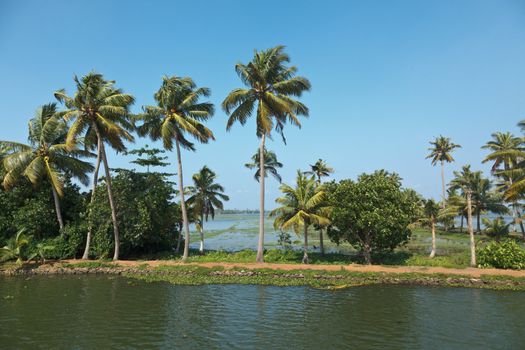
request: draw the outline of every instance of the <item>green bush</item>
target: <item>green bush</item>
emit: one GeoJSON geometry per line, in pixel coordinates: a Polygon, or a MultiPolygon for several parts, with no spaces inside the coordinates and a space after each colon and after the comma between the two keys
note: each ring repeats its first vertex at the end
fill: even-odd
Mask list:
{"type": "Polygon", "coordinates": [[[525,268],[525,250],[521,248],[519,244],[512,240],[507,240],[500,242],[491,242],[479,250],[478,257],[478,261],[481,267],[489,267],[507,269],[521,269],[525,268]]]}
{"type": "MultiPolygon", "coordinates": [[[[112,182],[120,235],[120,254],[122,258],[136,257],[161,251],[168,251],[174,248],[178,235],[177,224],[178,206],[174,201],[175,189],[164,173],[141,173],[117,168],[112,182]]],[[[98,258],[106,258],[113,254],[114,244],[113,226],[107,192],[106,184],[103,180],[97,187],[94,202],[90,206],[92,210],[89,220],[93,223],[93,237],[91,255],[98,258]]]]}

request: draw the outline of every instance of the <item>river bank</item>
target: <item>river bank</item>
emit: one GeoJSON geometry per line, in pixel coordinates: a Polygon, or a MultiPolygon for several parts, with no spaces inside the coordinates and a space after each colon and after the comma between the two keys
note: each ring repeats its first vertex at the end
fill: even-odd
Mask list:
{"type": "Polygon", "coordinates": [[[39,264],[33,263],[20,266],[12,263],[0,265],[0,275],[8,276],[61,275],[75,275],[90,274],[119,275],[151,282],[160,281],[183,285],[222,284],[245,284],[287,286],[307,286],[326,289],[338,289],[364,285],[382,284],[399,285],[418,285],[481,288],[503,290],[525,290],[525,271],[490,269],[477,269],[473,268],[459,269],[430,267],[402,266],[397,267],[374,265],[314,265],[235,263],[183,263],[176,261],[155,260],[151,261],[125,261],[111,262],[69,260],[39,264]]]}

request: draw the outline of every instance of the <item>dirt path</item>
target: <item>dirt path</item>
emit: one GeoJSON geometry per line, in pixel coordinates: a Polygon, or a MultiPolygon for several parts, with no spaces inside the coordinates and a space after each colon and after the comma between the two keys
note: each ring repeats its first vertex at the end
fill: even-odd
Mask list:
{"type": "MultiPolygon", "coordinates": [[[[479,277],[483,275],[508,276],[515,277],[525,277],[525,271],[494,269],[488,269],[466,268],[462,269],[438,267],[400,266],[362,265],[357,264],[343,265],[312,265],[290,264],[264,263],[237,263],[217,262],[195,263],[183,263],[179,261],[167,260],[133,261],[120,260],[114,263],[123,266],[135,267],[144,264],[154,267],[163,265],[174,266],[198,266],[211,268],[212,267],[222,267],[228,269],[234,268],[257,269],[265,268],[266,269],[283,270],[287,271],[292,270],[317,270],[334,271],[373,272],[396,273],[444,274],[449,275],[461,275],[475,277],[479,277]]],[[[67,260],[68,263],[77,263],[82,262],[82,260],[67,260]]]]}

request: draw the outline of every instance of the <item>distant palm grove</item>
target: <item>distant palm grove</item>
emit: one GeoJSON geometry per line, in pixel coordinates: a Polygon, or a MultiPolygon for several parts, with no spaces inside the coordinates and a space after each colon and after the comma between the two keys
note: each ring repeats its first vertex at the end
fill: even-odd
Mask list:
{"type": "MultiPolygon", "coordinates": [[[[152,91],[156,103],[142,107],[141,114],[130,113],[130,107],[137,102],[133,96],[99,73],[93,72],[74,78],[76,91],[58,90],[54,92],[55,103],[46,101],[29,121],[28,142],[0,140],[0,152],[2,187],[0,191],[0,259],[17,261],[76,258],[89,259],[98,258],[127,259],[163,256],[167,253],[186,261],[191,255],[207,255],[205,239],[207,223],[222,211],[230,196],[219,182],[221,177],[204,164],[196,174],[189,176],[184,173],[184,152],[195,152],[195,143],[212,143],[216,137],[206,124],[215,113],[215,106],[207,100],[212,90],[199,85],[190,77],[164,76],[157,91],[152,91]],[[133,162],[140,170],[111,168],[107,147],[137,157],[133,162]],[[126,149],[138,136],[161,142],[162,149],[146,147],[130,150],[126,149]],[[199,236],[199,250],[190,251],[190,227],[192,223],[199,236]],[[176,160],[176,167],[172,167],[168,159],[172,151],[176,160]],[[89,186],[89,192],[83,192],[77,183],[89,186]],[[175,184],[170,178],[176,174],[175,184]]],[[[439,238],[464,236],[469,248],[469,264],[476,267],[525,268],[525,228],[523,224],[525,189],[525,121],[518,123],[523,133],[494,132],[481,147],[486,154],[484,162],[491,164],[491,174],[471,169],[471,165],[462,165],[447,183],[444,168],[454,163],[454,153],[462,147],[443,135],[430,140],[428,152],[429,166],[439,166],[441,199],[425,199],[412,189],[403,188],[400,175],[383,170],[340,181],[326,181],[335,171],[325,160],[320,159],[296,172],[296,184],[280,184],[282,195],[276,201],[276,210],[265,212],[265,183],[269,175],[281,183],[280,170],[283,166],[276,153],[266,148],[266,140],[276,134],[285,142],[285,126],[301,127],[302,118],[309,115],[309,108],[301,102],[301,96],[312,88],[309,80],[299,74],[282,45],[262,51],[255,51],[252,61],[234,65],[241,87],[233,88],[223,101],[221,107],[227,115],[225,129],[249,125],[258,141],[258,149],[251,159],[238,163],[254,170],[254,178],[260,188],[255,261],[265,262],[265,219],[269,216],[280,235],[281,255],[290,250],[297,252],[302,263],[311,263],[313,252],[319,261],[330,260],[327,246],[346,244],[354,250],[357,261],[364,263],[384,263],[410,242],[413,232],[428,232],[428,239],[418,251],[430,261],[439,261],[440,254],[446,254],[439,238]],[[301,238],[301,247],[291,247],[289,232],[301,238]]]]}

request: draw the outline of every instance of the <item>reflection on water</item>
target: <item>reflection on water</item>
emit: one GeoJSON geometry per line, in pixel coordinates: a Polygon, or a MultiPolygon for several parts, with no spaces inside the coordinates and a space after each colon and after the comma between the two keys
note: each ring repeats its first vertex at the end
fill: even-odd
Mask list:
{"type": "Polygon", "coordinates": [[[324,348],[381,349],[464,349],[497,348],[520,349],[525,343],[525,292],[501,292],[471,289],[404,286],[370,286],[332,292],[303,287],[283,287],[235,285],[176,286],[165,283],[146,283],[127,279],[90,276],[54,276],[56,277],[12,278],[0,278],[0,347],[5,349],[36,348],[48,349],[95,348],[143,349],[147,348],[220,349],[242,348],[313,349],[324,348]]]}

